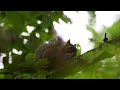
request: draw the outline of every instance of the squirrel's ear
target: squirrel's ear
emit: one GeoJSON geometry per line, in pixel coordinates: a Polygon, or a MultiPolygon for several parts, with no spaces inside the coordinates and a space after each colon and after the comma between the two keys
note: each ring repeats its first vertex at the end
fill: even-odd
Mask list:
{"type": "Polygon", "coordinates": [[[73,45],[76,47],[76,44],[73,45]]]}
{"type": "Polygon", "coordinates": [[[69,39],[66,44],[70,44],[70,39],[69,39]]]}

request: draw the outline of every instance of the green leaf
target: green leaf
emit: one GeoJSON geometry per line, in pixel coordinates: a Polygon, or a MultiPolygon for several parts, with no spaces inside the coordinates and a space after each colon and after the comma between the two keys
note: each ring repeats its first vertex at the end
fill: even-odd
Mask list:
{"type": "Polygon", "coordinates": [[[29,53],[25,56],[25,60],[26,64],[31,65],[33,64],[36,57],[36,54],[34,53],[29,53]]]}
{"type": "Polygon", "coordinates": [[[63,12],[59,11],[55,12],[52,12],[51,15],[52,20],[58,23],[59,23],[59,18],[61,18],[63,14],[63,12]]]}
{"type": "Polygon", "coordinates": [[[77,52],[76,56],[82,55],[81,54],[81,47],[78,43],[77,46],[77,52]]]}
{"type": "Polygon", "coordinates": [[[42,65],[46,65],[50,63],[49,62],[47,58],[43,58],[45,59],[38,59],[40,60],[36,61],[36,65],[40,65],[38,66],[42,65]]]}
{"type": "Polygon", "coordinates": [[[69,18],[65,15],[64,14],[61,18],[64,22],[68,23],[68,22],[72,23],[71,19],[69,18]]]}
{"type": "Polygon", "coordinates": [[[109,34],[110,33],[112,39],[116,38],[116,37],[120,36],[120,20],[118,20],[114,23],[113,24],[112,26],[107,28],[106,30],[109,34]]]}
{"type": "Polygon", "coordinates": [[[24,27],[24,22],[23,18],[18,12],[14,12],[13,10],[13,12],[11,11],[9,12],[7,12],[6,15],[5,22],[5,26],[10,27],[14,27],[15,28],[17,33],[21,33],[19,32],[23,31],[23,29],[25,26],[24,27]]]}

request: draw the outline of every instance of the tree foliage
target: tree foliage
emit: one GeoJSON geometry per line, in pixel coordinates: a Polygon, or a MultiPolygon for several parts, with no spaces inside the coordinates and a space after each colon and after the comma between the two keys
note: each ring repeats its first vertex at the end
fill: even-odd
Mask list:
{"type": "MultiPolygon", "coordinates": [[[[45,75],[39,76],[42,71],[40,70],[38,70],[38,68],[37,64],[34,66],[32,66],[34,62],[35,58],[35,53],[40,44],[41,44],[52,39],[54,35],[53,24],[54,21],[58,23],[60,18],[67,23],[67,22],[71,22],[69,18],[67,16],[66,17],[62,11],[1,11],[0,14],[0,23],[1,27],[0,34],[0,53],[4,53],[7,55],[4,59],[3,61],[4,67],[5,72],[9,72],[9,76],[8,74],[4,74],[5,78],[13,77],[15,74],[22,75],[21,77],[26,78],[26,76],[31,73],[34,75],[31,75],[36,77],[30,77],[31,78],[39,77],[41,78],[44,76],[45,78],[45,75]],[[14,49],[15,49],[19,51],[22,51],[22,54],[20,55],[14,53],[13,50],[14,49]],[[34,30],[30,33],[27,28],[29,26],[34,27],[34,30]],[[11,65],[10,63],[9,65],[9,53],[11,53],[12,61],[11,65]],[[39,38],[37,38],[36,34],[37,34],[41,37],[39,38]],[[39,73],[37,77],[34,74],[37,74],[35,73],[39,73]],[[23,35],[23,33],[27,34],[28,35],[23,35]],[[27,40],[27,41],[25,44],[24,41],[27,40]],[[47,29],[47,33],[46,31],[47,29]],[[11,77],[10,76],[11,74],[11,77]]],[[[41,63],[43,63],[42,61],[41,63]]]]}
{"type": "MultiPolygon", "coordinates": [[[[59,19],[62,19],[65,23],[72,22],[66,15],[64,15],[63,11],[1,11],[0,14],[0,26],[1,24],[0,31],[0,53],[5,53],[6,55],[7,56],[3,58],[4,69],[0,69],[0,78],[19,79],[46,79],[46,76],[49,74],[47,70],[40,68],[40,65],[50,62],[46,59],[44,59],[36,61],[36,55],[35,53],[37,49],[41,44],[54,38],[54,32],[53,23],[54,21],[58,23],[59,23],[59,19]],[[22,51],[22,54],[20,55],[13,52],[13,49],[16,49],[18,51],[22,51]],[[29,26],[33,27],[33,29],[30,33],[27,28],[29,26]],[[11,56],[12,60],[12,63],[9,63],[10,59],[11,56]],[[23,35],[23,33],[27,34],[28,35],[23,35]]],[[[72,58],[68,61],[70,62],[65,62],[64,68],[59,70],[50,77],[48,77],[53,79],[58,78],[119,78],[120,70],[119,71],[120,64],[120,60],[119,62],[120,57],[119,52],[120,54],[120,48],[119,50],[120,42],[119,32],[120,34],[119,27],[120,22],[119,20],[114,23],[111,27],[106,28],[100,33],[96,32],[94,28],[95,21],[96,14],[95,16],[95,11],[89,11],[90,18],[89,21],[89,25],[88,23],[87,28],[93,35],[93,39],[97,39],[97,42],[94,42],[95,48],[81,55],[80,54],[80,50],[78,50],[76,58],[72,58]],[[111,41],[109,38],[107,42],[103,42],[103,38],[105,31],[111,35],[111,41]]]]}

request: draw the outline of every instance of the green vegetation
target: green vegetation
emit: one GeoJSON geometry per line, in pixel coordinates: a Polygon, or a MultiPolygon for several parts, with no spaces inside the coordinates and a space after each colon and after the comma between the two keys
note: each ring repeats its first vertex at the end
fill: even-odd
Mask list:
{"type": "MultiPolygon", "coordinates": [[[[59,23],[59,19],[62,19],[65,23],[72,22],[66,15],[64,15],[63,11],[0,11],[0,53],[5,53],[6,55],[7,56],[3,58],[4,69],[0,69],[0,78],[3,79],[33,79],[46,79],[47,74],[48,76],[48,71],[40,67],[40,65],[49,63],[47,59],[44,59],[36,61],[36,55],[35,53],[39,46],[45,42],[50,40],[54,38],[54,34],[53,23],[54,21],[58,23],[59,23]],[[23,54],[19,55],[12,52],[13,48],[14,48],[19,51],[21,50],[23,54]],[[26,26],[30,26],[34,27],[34,29],[30,34],[28,31],[26,26]],[[12,63],[9,63],[9,53],[11,53],[12,61],[12,63]],[[21,34],[23,33],[23,32],[29,34],[26,36],[21,34]],[[40,38],[36,37],[36,33],[40,35],[40,38]],[[48,32],[44,31],[48,28],[48,32]],[[27,40],[26,44],[23,40],[27,40]],[[40,24],[36,22],[40,21],[40,24]]],[[[86,28],[93,34],[93,40],[95,40],[98,42],[93,42],[95,46],[94,45],[95,48],[81,55],[80,56],[81,52],[79,48],[77,54],[76,58],[71,58],[69,62],[67,62],[62,70],[59,70],[50,77],[50,78],[55,79],[55,78],[76,79],[101,79],[108,78],[106,79],[113,78],[120,78],[120,49],[120,22],[119,20],[114,23],[111,27],[108,27],[104,29],[99,33],[94,29],[95,19],[96,18],[95,11],[89,11],[90,18],[89,19],[89,23],[86,28]],[[106,42],[103,43],[103,38],[105,31],[111,35],[111,39],[106,42]]],[[[77,47],[81,48],[79,44],[77,44],[77,47]]]]}

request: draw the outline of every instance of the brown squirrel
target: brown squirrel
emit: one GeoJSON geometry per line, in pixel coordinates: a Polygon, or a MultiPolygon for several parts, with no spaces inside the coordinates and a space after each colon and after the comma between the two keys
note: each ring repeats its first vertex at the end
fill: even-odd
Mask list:
{"type": "Polygon", "coordinates": [[[76,56],[77,48],[76,49],[76,44],[74,45],[70,43],[70,39],[66,42],[63,41],[61,37],[57,36],[55,40],[50,41],[48,44],[44,44],[39,47],[36,53],[37,54],[37,58],[40,59],[47,58],[50,62],[47,66],[47,70],[53,71],[54,70],[62,68],[63,65],[65,65],[65,62],[69,60],[71,58],[75,56],[76,56]]]}

